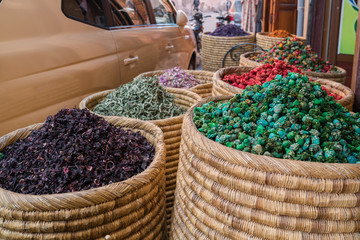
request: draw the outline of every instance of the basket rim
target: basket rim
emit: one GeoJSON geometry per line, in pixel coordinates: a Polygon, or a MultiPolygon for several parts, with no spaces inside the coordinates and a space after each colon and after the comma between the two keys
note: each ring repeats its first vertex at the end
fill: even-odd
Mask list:
{"type": "Polygon", "coordinates": [[[251,32],[246,32],[250,35],[240,36],[216,36],[210,35],[210,31],[209,33],[204,33],[203,36],[204,37],[214,38],[222,40],[221,39],[225,40],[228,39],[237,40],[235,39],[249,38],[253,38],[257,35],[255,33],[251,32]]]}
{"type": "MultiPolygon", "coordinates": [[[[354,172],[355,168],[360,174],[360,165],[356,164],[344,163],[334,163],[312,162],[304,161],[289,159],[285,159],[272,157],[250,153],[231,148],[214,141],[208,138],[199,132],[194,123],[193,120],[194,109],[197,107],[201,107],[202,105],[211,101],[213,102],[226,101],[230,100],[234,96],[219,96],[215,97],[209,97],[204,99],[200,101],[196,104],[189,108],[184,117],[183,125],[187,124],[189,128],[196,130],[191,134],[194,134],[194,137],[202,140],[202,142],[210,141],[211,144],[215,144],[219,148],[225,148],[230,154],[228,155],[236,156],[240,154],[251,157],[252,156],[259,158],[261,156],[263,162],[268,162],[265,160],[270,160],[273,162],[285,163],[286,166],[300,166],[303,168],[311,169],[315,167],[319,169],[329,168],[344,169],[350,172],[354,172]]],[[[299,174],[287,169],[287,172],[272,168],[270,171],[262,168],[261,164],[256,164],[258,165],[257,169],[263,171],[284,175],[293,175],[301,177],[319,178],[310,174],[299,174]]],[[[340,172],[336,172],[337,176],[327,177],[322,179],[344,179],[340,172]]],[[[221,158],[214,149],[210,154],[214,155],[221,158]]]]}
{"type": "MultiPolygon", "coordinates": [[[[5,207],[17,210],[24,210],[19,207],[13,207],[17,206],[19,201],[29,200],[32,202],[37,201],[44,202],[44,205],[55,207],[51,202],[56,198],[62,197],[64,199],[72,199],[92,196],[95,197],[98,193],[103,192],[108,196],[108,200],[97,200],[93,198],[92,205],[89,201],[86,205],[86,198],[82,205],[77,206],[76,208],[81,208],[109,201],[109,199],[115,199],[135,191],[140,188],[152,182],[161,171],[161,166],[165,167],[165,146],[163,133],[159,127],[152,123],[136,119],[121,117],[104,117],[105,121],[117,127],[121,127],[133,131],[143,131],[152,135],[156,140],[156,144],[152,144],[155,148],[155,154],[153,159],[149,166],[143,171],[125,180],[113,183],[100,187],[77,191],[64,193],[44,194],[39,195],[18,193],[8,190],[0,188],[0,194],[6,194],[11,196],[11,198],[7,197],[5,207]],[[124,188],[120,195],[114,193],[114,189],[120,185],[124,185],[124,188]],[[157,172],[156,176],[151,177],[150,173],[157,172]],[[143,181],[146,177],[150,177],[147,181],[143,181]],[[150,127],[147,131],[144,127],[150,127]]],[[[16,136],[10,137],[16,132],[28,130],[32,132],[33,130],[38,129],[45,123],[41,123],[33,124],[26,127],[15,130],[1,137],[0,142],[4,142],[0,149],[2,149],[10,144],[4,144],[11,138],[19,139],[27,136],[16,136]]],[[[61,207],[57,206],[55,210],[68,209],[74,209],[74,207],[61,207]]],[[[38,209],[34,207],[32,211],[37,211],[38,209]]],[[[147,137],[142,134],[145,138],[147,137]]]]}
{"type": "Polygon", "coordinates": [[[287,38],[292,37],[294,38],[295,37],[301,40],[305,41],[306,39],[306,38],[302,36],[298,36],[294,34],[291,34],[291,36],[282,38],[280,37],[275,37],[269,36],[267,35],[271,33],[269,32],[259,32],[255,34],[259,35],[260,37],[269,38],[270,38],[274,40],[277,39],[281,40],[280,41],[287,38]]]}
{"type": "MultiPolygon", "coordinates": [[[[345,69],[338,66],[334,66],[339,70],[339,72],[331,73],[313,72],[315,71],[302,70],[303,74],[307,74],[305,75],[321,78],[326,78],[324,79],[331,77],[335,78],[346,77],[346,71],[345,69]]],[[[257,55],[262,53],[264,52],[257,51],[255,52],[249,52],[242,54],[241,53],[241,57],[246,58],[246,60],[251,61],[255,63],[262,64],[262,65],[266,63],[263,63],[259,62],[249,59],[248,56],[253,55],[257,55]]],[[[278,60],[281,61],[283,60],[278,60]]]]}
{"type": "Polygon", "coordinates": [[[321,78],[332,77],[337,77],[335,78],[342,77],[346,77],[346,71],[345,69],[338,66],[335,66],[338,70],[340,72],[330,73],[317,72],[311,71],[306,71],[308,70],[303,71],[303,73],[309,75],[307,76],[311,76],[321,78]]]}
{"type": "Polygon", "coordinates": [[[219,70],[214,73],[213,78],[214,84],[215,84],[221,87],[222,84],[226,85],[227,88],[234,94],[240,93],[245,90],[234,86],[222,80],[224,76],[225,72],[230,71],[234,73],[234,70],[238,70],[243,69],[246,71],[250,71],[254,69],[255,69],[255,67],[239,66],[231,66],[233,67],[228,67],[219,69],[219,70]]]}

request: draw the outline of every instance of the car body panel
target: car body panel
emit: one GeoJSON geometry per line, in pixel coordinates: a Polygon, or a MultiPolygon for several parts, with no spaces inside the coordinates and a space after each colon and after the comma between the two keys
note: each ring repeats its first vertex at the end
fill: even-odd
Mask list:
{"type": "Polygon", "coordinates": [[[117,87],[121,84],[125,83],[141,72],[167,68],[178,65],[176,61],[181,63],[181,67],[187,67],[184,61],[189,61],[191,53],[195,51],[195,45],[188,44],[185,51],[180,45],[178,52],[187,52],[169,57],[160,50],[177,36],[172,31],[180,27],[164,28],[160,31],[153,31],[159,26],[151,25],[141,28],[137,26],[132,26],[127,29],[107,29],[94,26],[66,17],[61,9],[61,1],[37,0],[5,0],[0,3],[0,30],[2,34],[0,38],[0,136],[14,130],[34,123],[43,122],[47,116],[56,113],[62,108],[66,107],[70,108],[75,106],[85,97],[96,92],[117,87]],[[140,61],[131,64],[125,65],[123,60],[138,55],[140,61]],[[161,58],[168,58],[173,60],[167,61],[161,58]],[[23,14],[18,14],[20,9],[23,14]]]}

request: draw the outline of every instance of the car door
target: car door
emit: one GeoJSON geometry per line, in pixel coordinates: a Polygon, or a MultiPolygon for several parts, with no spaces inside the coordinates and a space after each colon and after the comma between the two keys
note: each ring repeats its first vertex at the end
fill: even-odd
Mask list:
{"type": "Polygon", "coordinates": [[[176,24],[176,11],[173,5],[169,1],[165,0],[149,0],[153,11],[157,28],[161,33],[164,37],[160,47],[160,58],[158,63],[156,67],[158,69],[163,69],[170,68],[176,66],[180,66],[185,69],[187,69],[190,62],[192,56],[195,52],[196,44],[194,35],[192,31],[189,26],[181,27],[176,24]]]}
{"type": "Polygon", "coordinates": [[[111,33],[115,41],[118,55],[121,72],[121,84],[131,81],[134,77],[143,72],[154,70],[159,59],[159,44],[162,34],[154,30],[151,24],[151,16],[148,10],[148,5],[142,0],[109,0],[109,4],[113,22],[112,21],[111,33]]]}
{"type": "Polygon", "coordinates": [[[86,96],[96,92],[118,86],[120,82],[118,58],[116,54],[116,47],[112,36],[105,24],[105,17],[103,9],[102,0],[64,0],[60,1],[38,0],[8,0],[0,2],[0,103],[0,135],[28,125],[44,121],[47,116],[55,113],[64,107],[74,107],[86,96]]]}

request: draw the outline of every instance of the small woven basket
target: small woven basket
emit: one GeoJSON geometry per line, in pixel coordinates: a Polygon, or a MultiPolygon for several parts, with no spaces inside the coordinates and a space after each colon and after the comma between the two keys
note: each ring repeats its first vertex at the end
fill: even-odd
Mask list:
{"type": "Polygon", "coordinates": [[[229,101],[230,96],[206,98],[187,111],[184,118],[177,183],[175,195],[174,212],[171,228],[170,239],[269,239],[277,240],[290,239],[360,239],[360,164],[341,164],[297,161],[270,157],[248,153],[229,148],[207,138],[197,130],[193,121],[194,107],[200,107],[207,102],[229,101]]]}
{"type": "Polygon", "coordinates": [[[228,68],[223,68],[215,72],[213,78],[213,83],[212,96],[230,95],[234,95],[237,93],[242,93],[243,89],[238,88],[227,83],[222,80],[224,76],[230,74],[234,74],[241,75],[251,71],[251,70],[255,68],[252,67],[226,67],[228,68]]]}
{"type": "MultiPolygon", "coordinates": [[[[187,89],[197,94],[202,98],[205,98],[211,96],[212,86],[212,78],[214,73],[213,72],[198,70],[183,70],[187,73],[191,75],[195,76],[195,78],[201,81],[201,84],[195,86],[191,88],[187,89]]],[[[165,71],[166,70],[160,70],[156,71],[152,71],[143,73],[137,76],[136,78],[141,77],[152,77],[156,75],[158,76],[162,75],[165,71]]]]}
{"type": "MultiPolygon", "coordinates": [[[[181,136],[182,127],[183,115],[159,120],[145,121],[150,122],[156,125],[163,131],[166,150],[166,157],[165,174],[166,182],[165,186],[166,194],[166,206],[167,226],[170,227],[171,214],[172,208],[173,210],[174,195],[176,184],[176,178],[179,159],[179,151],[181,136]]],[[[200,96],[188,90],[183,89],[171,88],[165,88],[168,92],[175,95],[175,103],[180,106],[188,108],[198,102],[201,98],[200,96]]],[[[80,109],[86,108],[91,111],[99,102],[106,98],[107,95],[114,90],[112,89],[93,94],[82,100],[79,105],[80,109]]]]}
{"type": "MultiPolygon", "coordinates": [[[[271,48],[276,44],[284,39],[284,38],[268,36],[269,32],[260,32],[256,33],[256,44],[261,47],[265,50],[267,50],[271,48]]],[[[300,37],[293,35],[292,36],[292,37],[296,37],[300,41],[306,42],[306,38],[300,37]]]]}
{"type": "MultiPolygon", "coordinates": [[[[241,94],[244,90],[231,85],[227,83],[222,80],[225,75],[232,74],[242,75],[254,69],[250,67],[229,67],[221,69],[214,73],[213,82],[213,89],[212,94],[213,96],[230,95],[241,94]]],[[[333,93],[342,96],[342,99],[336,101],[341,104],[345,109],[346,107],[349,111],[353,110],[354,99],[354,95],[353,91],[349,88],[340,83],[324,79],[314,79],[314,81],[318,82],[328,90],[333,93]]]]}
{"type": "MultiPolygon", "coordinates": [[[[204,34],[202,37],[202,51],[201,55],[202,61],[202,66],[203,70],[210,71],[214,72],[221,68],[222,68],[222,62],[225,55],[231,48],[237,44],[244,43],[255,43],[255,34],[251,33],[247,36],[231,37],[224,37],[212,36],[208,34],[204,34]]],[[[237,66],[238,62],[232,60],[229,54],[225,60],[225,66],[237,66]]],[[[250,51],[254,48],[251,44],[247,46],[243,46],[246,51],[250,51]]]]}
{"type": "MultiPolygon", "coordinates": [[[[346,70],[340,67],[336,66],[339,72],[335,73],[324,73],[309,71],[303,71],[303,75],[304,74],[313,79],[325,79],[344,84],[346,79],[346,70]]],[[[264,64],[249,59],[249,57],[251,57],[261,53],[262,52],[250,52],[248,53],[242,54],[240,57],[240,62],[239,66],[258,67],[264,64]]]]}
{"type": "MultiPolygon", "coordinates": [[[[0,239],[17,239],[21,240],[32,239],[104,239],[107,234],[111,239],[163,239],[165,232],[165,146],[163,140],[163,133],[156,125],[135,119],[106,117],[106,120],[113,125],[140,132],[149,142],[155,146],[155,155],[153,161],[146,170],[126,180],[101,187],[77,192],[59,194],[39,195],[28,195],[11,192],[0,188],[0,239]]],[[[5,147],[12,144],[19,139],[27,137],[35,129],[41,128],[42,124],[36,124],[12,132],[0,138],[0,151],[5,147]]]]}
{"type": "Polygon", "coordinates": [[[264,65],[261,63],[259,63],[255,61],[249,59],[249,57],[255,56],[261,53],[263,53],[258,51],[256,52],[251,52],[245,53],[240,55],[240,59],[239,66],[244,67],[251,67],[255,68],[264,65]]]}
{"type": "Polygon", "coordinates": [[[304,74],[313,79],[325,79],[329,80],[343,84],[345,84],[346,78],[346,70],[340,67],[336,66],[339,72],[335,73],[323,73],[308,71],[303,71],[304,74]]]}

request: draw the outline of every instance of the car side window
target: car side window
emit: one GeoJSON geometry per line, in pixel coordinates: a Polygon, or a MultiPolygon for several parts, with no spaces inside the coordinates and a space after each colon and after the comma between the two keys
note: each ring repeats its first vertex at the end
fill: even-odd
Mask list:
{"type": "Polygon", "coordinates": [[[153,8],[156,21],[157,24],[164,24],[175,23],[175,19],[172,11],[171,8],[165,0],[150,0],[152,7],[153,8]]]}
{"type": "Polygon", "coordinates": [[[109,0],[110,5],[113,15],[114,25],[117,26],[140,25],[146,25],[150,24],[150,18],[145,1],[146,0],[109,0]]]}
{"type": "Polygon", "coordinates": [[[106,27],[106,24],[103,4],[102,0],[62,0],[62,9],[66,16],[67,16],[76,20],[95,25],[102,27],[106,27]]]}

